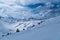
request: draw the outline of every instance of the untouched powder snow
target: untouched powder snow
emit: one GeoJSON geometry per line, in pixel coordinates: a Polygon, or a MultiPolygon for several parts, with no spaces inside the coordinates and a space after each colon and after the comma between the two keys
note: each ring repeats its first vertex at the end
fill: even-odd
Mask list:
{"type": "Polygon", "coordinates": [[[27,30],[17,33],[16,33],[12,35],[7,36],[1,39],[2,40],[60,40],[60,16],[57,17],[53,18],[52,18],[48,20],[47,20],[43,23],[40,25],[36,25],[34,28],[27,30]]]}

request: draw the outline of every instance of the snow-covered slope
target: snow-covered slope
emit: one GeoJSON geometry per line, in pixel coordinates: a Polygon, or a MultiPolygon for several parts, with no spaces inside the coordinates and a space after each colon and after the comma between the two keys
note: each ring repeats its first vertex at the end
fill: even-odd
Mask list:
{"type": "MultiPolygon", "coordinates": [[[[60,15],[60,0],[45,0],[45,1],[44,0],[28,0],[26,1],[26,0],[0,0],[0,38],[2,38],[8,35],[9,36],[9,35],[12,35],[16,33],[18,28],[19,31],[23,31],[22,33],[24,33],[25,30],[26,30],[26,33],[28,31],[29,32],[30,29],[32,29],[31,31],[33,30],[33,28],[37,27],[36,28],[41,25],[41,24],[47,20],[52,18],[54,18],[60,15]],[[40,25],[37,24],[40,24],[40,25]],[[58,2],[59,1],[59,2],[58,2]],[[24,30],[24,31],[23,30],[24,30]]],[[[35,29],[34,29],[35,30],[35,29]]],[[[37,31],[37,30],[36,30],[37,31]]],[[[19,33],[18,34],[19,34],[19,33]]]]}
{"type": "Polygon", "coordinates": [[[6,37],[5,37],[2,39],[0,40],[60,40],[60,16],[57,17],[53,18],[52,18],[48,20],[47,20],[43,23],[40,25],[36,25],[34,28],[27,30],[17,33],[13,34],[14,35],[10,35],[6,37]]]}
{"type": "Polygon", "coordinates": [[[35,18],[37,17],[31,18],[33,17],[26,19],[28,20],[24,19],[21,19],[23,20],[11,17],[1,17],[1,19],[0,20],[2,25],[0,25],[0,29],[1,27],[0,32],[2,32],[2,35],[0,36],[5,35],[6,37],[7,33],[11,33],[9,32],[14,33],[15,33],[18,28],[20,31],[25,30],[30,28],[34,28],[32,27],[36,25],[39,23],[41,24],[41,22],[43,22],[47,20],[48,19],[56,17],[60,15],[60,14],[59,10],[54,10],[56,11],[51,11],[47,13],[43,14],[43,13],[39,15],[43,15],[41,17],[35,18]],[[52,13],[55,12],[54,14],[52,13]],[[1,28],[2,27],[4,28],[1,28]],[[3,30],[4,29],[6,30],[3,30]],[[4,31],[1,31],[2,30],[4,31]]]}

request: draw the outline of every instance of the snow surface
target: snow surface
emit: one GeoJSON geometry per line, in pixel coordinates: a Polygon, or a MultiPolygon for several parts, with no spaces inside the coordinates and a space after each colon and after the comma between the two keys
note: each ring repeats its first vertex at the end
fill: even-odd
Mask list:
{"type": "Polygon", "coordinates": [[[22,32],[16,33],[12,35],[5,37],[2,39],[0,40],[60,40],[60,16],[53,18],[46,21],[39,26],[37,24],[36,27],[32,28],[33,29],[26,30],[22,32]]]}
{"type": "Polygon", "coordinates": [[[59,32],[59,25],[57,29],[55,28],[57,27],[53,27],[57,25],[58,25],[59,21],[59,17],[56,16],[60,16],[60,0],[0,0],[0,39],[2,40],[6,40],[4,39],[8,40],[17,40],[18,39],[19,40],[19,38],[22,40],[26,39],[27,40],[31,39],[32,40],[41,40],[39,39],[44,40],[44,39],[47,40],[53,40],[51,39],[59,40],[59,36],[57,35],[59,35],[58,30],[59,32]],[[16,32],[18,28],[19,32],[20,33],[16,32]],[[55,35],[56,33],[56,37],[54,37],[55,35]],[[52,33],[51,34],[51,35],[48,34],[52,33]],[[51,24],[49,23],[52,22],[51,24]],[[45,27],[46,25],[46,29],[45,27]],[[11,38],[12,35],[12,39],[11,38]],[[16,35],[16,39],[15,37],[16,35]],[[49,21],[46,21],[47,20],[49,21]],[[39,31],[40,30],[42,31],[39,31]],[[37,34],[39,35],[36,35],[37,34]],[[34,39],[35,38],[37,39],[34,39]],[[46,39],[47,38],[49,39],[46,39]]]}

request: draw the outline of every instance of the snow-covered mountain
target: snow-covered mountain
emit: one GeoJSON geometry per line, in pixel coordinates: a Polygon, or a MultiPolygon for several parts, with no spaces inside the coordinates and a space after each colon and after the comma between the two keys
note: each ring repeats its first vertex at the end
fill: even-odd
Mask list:
{"type": "Polygon", "coordinates": [[[31,29],[27,30],[17,33],[7,36],[1,39],[2,40],[60,40],[60,16],[53,18],[45,21],[45,22],[40,25],[35,25],[35,27],[31,29]]]}
{"type": "MultiPolygon", "coordinates": [[[[28,0],[26,1],[26,0],[0,0],[0,39],[4,40],[6,36],[8,36],[11,35],[12,36],[14,34],[15,35],[15,34],[18,35],[19,33],[16,32],[22,32],[23,35],[23,37],[25,34],[23,34],[25,32],[25,33],[28,33],[29,32],[30,33],[29,31],[31,30],[32,32],[35,32],[35,31],[37,32],[37,31],[39,31],[40,29],[37,28],[40,27],[40,25],[42,25],[43,24],[44,25],[44,23],[47,23],[45,22],[46,20],[51,20],[54,19],[55,20],[55,16],[57,21],[57,16],[60,16],[60,1],[59,0],[46,0],[44,1],[44,0],[28,0]],[[38,29],[38,30],[35,30],[35,29],[38,29]],[[34,29],[35,31],[33,31],[34,29]],[[59,2],[58,2],[59,1],[59,2]],[[32,29],[32,30],[31,29],[32,29]],[[28,31],[28,32],[27,31],[28,31]],[[3,38],[3,39],[2,38],[3,38]]],[[[11,39],[11,40],[13,40],[13,39],[16,40],[17,38],[15,39],[13,38],[13,39],[11,39]]],[[[10,37],[7,40],[10,40],[10,37]]],[[[20,35],[21,35],[21,33],[20,34],[19,36],[21,38],[20,35]]],[[[33,39],[33,40],[36,40],[36,39],[33,39]]],[[[55,22],[54,20],[53,22],[55,22]]],[[[48,25],[48,26],[50,26],[48,25]]],[[[19,38],[18,39],[19,40],[19,38]]],[[[59,18],[59,17],[58,17],[59,18]]],[[[47,22],[48,22],[48,21],[47,22]]],[[[47,25],[47,24],[46,25],[47,25]]],[[[44,27],[44,26],[43,26],[44,27]]],[[[29,34],[30,35],[30,34],[29,34]]],[[[39,35],[39,34],[38,34],[39,35]]],[[[22,39],[21,40],[22,40],[22,39]]]]}

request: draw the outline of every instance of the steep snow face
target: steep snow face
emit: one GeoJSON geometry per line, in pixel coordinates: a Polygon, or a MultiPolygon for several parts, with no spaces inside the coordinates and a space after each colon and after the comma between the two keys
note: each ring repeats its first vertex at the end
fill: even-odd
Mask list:
{"type": "Polygon", "coordinates": [[[51,0],[53,1],[49,0],[44,0],[46,1],[42,0],[26,0],[28,1],[24,0],[0,0],[0,28],[1,36],[6,36],[7,32],[9,35],[10,31],[11,33],[15,33],[18,28],[20,31],[28,29],[35,27],[35,25],[40,24],[47,20],[48,19],[56,17],[60,15],[60,1],[58,0],[51,0]],[[58,1],[59,1],[59,2],[58,3],[58,1]],[[4,29],[4,30],[3,31],[3,29],[4,29]],[[1,30],[2,30],[2,31],[1,32],[1,30]]]}
{"type": "Polygon", "coordinates": [[[3,38],[0,40],[60,40],[60,16],[53,18],[45,21],[45,22],[38,26],[37,24],[34,28],[33,28],[22,32],[11,35],[3,38]]]}

